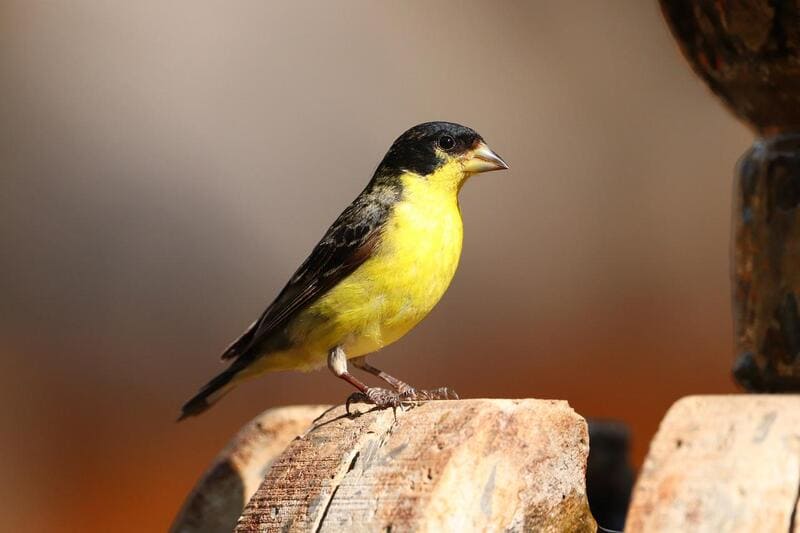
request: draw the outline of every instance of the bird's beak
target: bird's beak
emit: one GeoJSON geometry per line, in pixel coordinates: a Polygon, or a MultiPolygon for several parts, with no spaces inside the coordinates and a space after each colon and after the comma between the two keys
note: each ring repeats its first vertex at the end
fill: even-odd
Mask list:
{"type": "Polygon", "coordinates": [[[487,146],[484,142],[480,142],[477,147],[467,154],[464,163],[464,170],[469,173],[479,173],[491,171],[508,169],[509,167],[504,160],[487,146]]]}

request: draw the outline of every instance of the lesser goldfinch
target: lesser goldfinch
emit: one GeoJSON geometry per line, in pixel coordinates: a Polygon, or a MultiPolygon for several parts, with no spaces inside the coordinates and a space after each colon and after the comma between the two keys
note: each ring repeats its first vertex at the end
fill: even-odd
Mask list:
{"type": "Polygon", "coordinates": [[[448,122],[427,122],[408,129],[391,146],[366,187],[342,213],[268,308],[222,355],[222,359],[233,361],[227,369],[213,379],[182,407],[181,419],[201,413],[242,380],[267,372],[290,370],[312,370],[327,365],[334,374],[359,390],[348,399],[371,403],[381,408],[396,407],[406,400],[457,397],[446,388],[422,392],[366,363],[365,356],[403,337],[431,311],[451,283],[461,255],[463,230],[457,195],[465,181],[473,174],[509,168],[502,158],[489,148],[478,133],[468,127],[448,122]],[[352,359],[353,365],[384,380],[392,389],[370,388],[347,371],[347,359],[352,359]]]}

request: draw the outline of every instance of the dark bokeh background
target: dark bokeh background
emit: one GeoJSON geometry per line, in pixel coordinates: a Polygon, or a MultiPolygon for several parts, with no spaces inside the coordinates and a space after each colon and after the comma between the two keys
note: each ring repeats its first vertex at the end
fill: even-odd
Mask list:
{"type": "Polygon", "coordinates": [[[733,391],[729,373],[731,338],[728,271],[728,225],[732,168],[752,136],[723,110],[684,64],[653,1],[575,2],[261,2],[58,2],[1,0],[0,5],[0,358],[0,529],[24,531],[157,531],[166,528],[186,492],[218,449],[248,419],[269,406],[340,401],[351,391],[326,373],[270,375],[238,389],[208,414],[177,426],[173,421],[182,402],[221,367],[216,355],[266,305],[343,207],[360,191],[391,141],[408,126],[433,118],[462,122],[478,129],[513,169],[476,178],[461,192],[466,235],[461,267],[449,292],[426,322],[374,361],[419,386],[453,385],[464,397],[563,397],[585,416],[620,418],[633,428],[635,460],[640,461],[663,412],[677,398],[688,393],[733,391]]]}

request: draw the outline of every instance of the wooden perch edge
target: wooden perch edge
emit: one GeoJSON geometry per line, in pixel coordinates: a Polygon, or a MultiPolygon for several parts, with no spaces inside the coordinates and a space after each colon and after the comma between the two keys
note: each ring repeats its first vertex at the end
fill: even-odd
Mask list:
{"type": "MultiPolygon", "coordinates": [[[[585,473],[588,451],[588,434],[585,420],[574,412],[565,401],[480,399],[430,402],[394,416],[391,410],[369,412],[348,418],[341,406],[333,409],[293,441],[270,465],[260,486],[245,507],[234,530],[241,532],[282,530],[297,531],[455,531],[492,530],[562,532],[587,532],[597,530],[586,500],[585,473]]],[[[184,529],[177,519],[172,531],[201,531],[197,529],[184,529]]]]}
{"type": "Polygon", "coordinates": [[[626,531],[688,531],[700,533],[800,532],[798,493],[800,489],[800,395],[729,395],[724,396],[694,396],[681,399],[670,408],[650,446],[650,450],[635,488],[626,524],[626,531]]]}
{"type": "Polygon", "coordinates": [[[244,507],[263,481],[263,477],[276,457],[280,455],[294,438],[305,431],[311,424],[328,406],[291,406],[267,410],[245,425],[219,454],[188,496],[170,529],[174,533],[214,533],[233,530],[244,507]]]}

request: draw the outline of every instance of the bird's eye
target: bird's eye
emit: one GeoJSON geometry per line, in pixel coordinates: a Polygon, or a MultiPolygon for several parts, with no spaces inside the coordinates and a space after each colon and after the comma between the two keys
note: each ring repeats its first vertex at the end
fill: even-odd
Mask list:
{"type": "Polygon", "coordinates": [[[452,136],[448,135],[444,135],[438,139],[438,144],[440,148],[447,151],[451,149],[455,146],[456,142],[452,136]]]}

